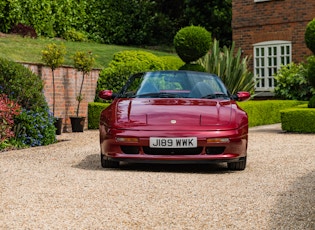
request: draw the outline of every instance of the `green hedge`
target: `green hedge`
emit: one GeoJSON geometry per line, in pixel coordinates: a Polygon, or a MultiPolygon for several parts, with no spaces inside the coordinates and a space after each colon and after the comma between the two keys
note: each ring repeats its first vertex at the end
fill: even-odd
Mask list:
{"type": "Polygon", "coordinates": [[[281,119],[282,129],[286,131],[292,132],[307,133],[315,133],[315,108],[307,108],[307,107],[306,103],[305,105],[299,107],[291,108],[283,110],[280,111],[281,115],[281,119]]]}
{"type": "Polygon", "coordinates": [[[291,108],[301,104],[304,104],[306,102],[291,100],[268,100],[264,101],[251,101],[241,102],[237,104],[241,107],[241,108],[247,112],[249,119],[249,127],[253,127],[255,126],[271,124],[280,123],[281,121],[280,110],[286,109],[287,108],[291,108]]]}
{"type": "Polygon", "coordinates": [[[98,129],[99,127],[99,122],[101,111],[110,105],[109,103],[108,103],[93,102],[88,104],[88,128],[91,129],[98,129]]]}

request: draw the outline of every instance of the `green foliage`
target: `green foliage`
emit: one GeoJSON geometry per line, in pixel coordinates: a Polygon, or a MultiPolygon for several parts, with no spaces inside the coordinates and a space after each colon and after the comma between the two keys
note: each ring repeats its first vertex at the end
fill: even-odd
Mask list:
{"type": "Polygon", "coordinates": [[[53,116],[49,112],[48,107],[39,108],[39,107],[34,109],[30,110],[23,109],[19,116],[15,116],[15,123],[19,126],[19,130],[16,134],[16,138],[25,145],[30,146],[39,146],[51,144],[56,142],[56,138],[55,133],[56,129],[54,125],[54,120],[53,116]]]}
{"type": "Polygon", "coordinates": [[[297,108],[293,108],[282,110],[280,111],[281,115],[281,119],[282,129],[289,132],[310,133],[315,133],[315,124],[314,120],[315,116],[315,108],[307,108],[295,107],[297,108]]]}
{"type": "Polygon", "coordinates": [[[229,46],[231,45],[232,37],[232,28],[231,24],[232,20],[232,0],[213,0],[209,1],[199,0],[195,0],[191,1],[184,1],[185,3],[183,15],[189,25],[202,25],[206,29],[211,32],[212,36],[218,40],[219,40],[221,44],[229,46]]]}
{"type": "Polygon", "coordinates": [[[314,44],[315,38],[315,17],[313,20],[309,22],[306,28],[305,34],[304,38],[305,36],[305,42],[307,46],[313,53],[315,56],[315,42],[314,44]]]}
{"type": "Polygon", "coordinates": [[[22,108],[29,109],[40,107],[45,107],[47,104],[44,96],[42,92],[43,90],[43,82],[41,78],[33,73],[27,68],[20,64],[4,59],[0,58],[0,93],[4,93],[11,99],[17,102],[22,108]]]}
{"type": "Polygon", "coordinates": [[[267,101],[253,101],[239,102],[238,104],[241,108],[247,112],[249,120],[249,126],[251,127],[270,124],[280,123],[281,119],[280,114],[280,110],[293,107],[301,104],[305,104],[306,103],[302,101],[288,100],[271,100],[267,101]]]}
{"type": "MultiPolygon", "coordinates": [[[[225,44],[229,44],[231,40],[231,21],[232,15],[231,0],[223,0],[205,1],[197,0],[191,1],[175,0],[171,1],[167,0],[144,0],[140,1],[136,0],[108,0],[104,1],[92,0],[79,1],[69,0],[60,0],[56,1],[46,0],[5,0],[0,2],[0,32],[9,33],[12,28],[20,23],[24,25],[30,26],[36,30],[37,35],[48,37],[68,37],[67,32],[72,30],[80,31],[84,34],[91,40],[104,43],[126,45],[155,45],[164,44],[171,45],[176,32],[181,28],[191,25],[202,25],[218,39],[225,44]]],[[[70,34],[71,39],[82,39],[81,34],[70,34]]]]}
{"type": "Polygon", "coordinates": [[[214,41],[211,48],[209,53],[208,53],[202,58],[198,60],[198,63],[202,65],[206,70],[206,72],[212,73],[218,75],[233,95],[239,91],[246,91],[254,93],[254,89],[255,85],[254,76],[249,70],[247,57],[243,58],[241,56],[241,51],[239,48],[235,53],[235,43],[232,44],[231,48],[224,46],[222,50],[219,45],[219,41],[215,40],[214,41]]]}
{"type": "Polygon", "coordinates": [[[276,82],[276,85],[274,91],[276,96],[282,99],[295,100],[308,100],[312,95],[311,91],[311,87],[308,82],[306,76],[306,70],[304,64],[299,64],[291,63],[281,67],[278,71],[274,77],[276,82]]]}
{"type": "Polygon", "coordinates": [[[174,46],[177,53],[180,58],[186,63],[190,63],[196,61],[200,58],[204,56],[209,50],[211,45],[211,33],[206,30],[205,28],[198,26],[190,26],[183,28],[177,32],[174,38],[174,46]]]}
{"type": "Polygon", "coordinates": [[[52,69],[52,71],[59,67],[59,66],[63,64],[64,60],[64,56],[66,53],[66,49],[64,44],[58,45],[54,43],[51,43],[47,45],[43,51],[42,49],[42,61],[48,66],[52,69]]]}
{"type": "Polygon", "coordinates": [[[83,32],[77,31],[74,29],[70,29],[68,30],[64,33],[62,37],[66,40],[68,41],[83,42],[87,42],[88,40],[88,38],[83,32]]]}
{"type": "Polygon", "coordinates": [[[111,104],[107,103],[93,102],[88,104],[88,128],[91,129],[98,129],[99,127],[100,113],[101,115],[102,110],[109,106],[111,104]]]}
{"type": "Polygon", "coordinates": [[[187,63],[185,64],[178,69],[183,70],[195,71],[199,72],[206,72],[206,70],[202,65],[198,64],[193,64],[187,63]]]}
{"type": "MultiPolygon", "coordinates": [[[[139,72],[159,70],[164,70],[165,68],[164,61],[158,57],[151,53],[143,51],[122,51],[115,54],[112,61],[110,62],[109,67],[102,70],[99,75],[97,86],[97,90],[96,94],[97,96],[100,90],[109,89],[113,90],[115,92],[119,92],[124,85],[127,80],[131,75],[139,72]]],[[[95,97],[95,101],[99,101],[101,100],[95,97]]]]}
{"type": "Polygon", "coordinates": [[[308,56],[306,66],[307,74],[307,78],[310,84],[313,88],[314,90],[315,88],[315,57],[314,55],[309,57],[308,56]]]}
{"type": "Polygon", "coordinates": [[[308,108],[315,108],[315,95],[313,95],[309,101],[308,106],[308,108]]]}
{"type": "Polygon", "coordinates": [[[167,70],[178,70],[182,65],[183,67],[184,63],[179,57],[173,56],[163,56],[159,57],[164,63],[164,69],[167,70]]]}

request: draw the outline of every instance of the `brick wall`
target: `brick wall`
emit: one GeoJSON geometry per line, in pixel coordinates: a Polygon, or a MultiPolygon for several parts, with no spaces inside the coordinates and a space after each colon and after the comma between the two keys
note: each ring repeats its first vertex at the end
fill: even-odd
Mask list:
{"type": "MultiPolygon", "coordinates": [[[[71,67],[65,66],[58,68],[54,71],[55,81],[55,117],[59,117],[63,118],[63,132],[71,132],[71,127],[70,116],[76,116],[76,111],[77,105],[76,96],[79,94],[81,81],[83,76],[82,72],[77,71],[71,67]]],[[[94,69],[85,77],[83,85],[82,94],[84,98],[80,105],[79,116],[83,116],[86,117],[85,128],[87,128],[88,122],[87,118],[88,114],[88,103],[94,101],[97,82],[100,70],[98,69],[94,69]]],[[[33,72],[42,78],[44,82],[44,94],[48,103],[50,110],[53,111],[53,91],[52,72],[50,68],[39,64],[21,63],[27,67],[33,72]]]]}
{"type": "Polygon", "coordinates": [[[297,63],[303,61],[305,57],[312,54],[310,50],[306,47],[304,40],[304,35],[307,24],[310,21],[315,17],[315,0],[274,0],[263,2],[255,3],[254,0],[232,0],[232,19],[233,41],[235,41],[236,47],[242,49],[244,55],[253,57],[253,44],[260,42],[272,40],[284,40],[292,42],[292,61],[297,63]]]}

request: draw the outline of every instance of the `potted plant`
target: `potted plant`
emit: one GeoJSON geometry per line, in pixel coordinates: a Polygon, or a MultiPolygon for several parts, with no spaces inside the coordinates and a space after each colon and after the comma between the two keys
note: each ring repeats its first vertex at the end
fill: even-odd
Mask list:
{"type": "Polygon", "coordinates": [[[63,44],[58,46],[54,43],[50,43],[52,44],[48,44],[46,48],[42,51],[42,60],[46,65],[50,67],[52,71],[53,89],[53,115],[55,120],[56,134],[59,135],[61,134],[62,126],[62,122],[63,118],[57,117],[55,115],[55,81],[54,70],[64,63],[64,56],[66,52],[65,46],[63,44]]]}
{"type": "Polygon", "coordinates": [[[85,120],[86,117],[79,116],[80,106],[80,104],[83,99],[82,91],[85,77],[87,76],[92,69],[93,66],[95,62],[95,58],[93,56],[92,52],[81,52],[79,51],[74,54],[73,58],[74,64],[75,69],[82,72],[83,73],[79,94],[75,97],[78,102],[76,112],[76,116],[74,117],[70,117],[72,129],[73,132],[83,132],[84,128],[85,120]]]}

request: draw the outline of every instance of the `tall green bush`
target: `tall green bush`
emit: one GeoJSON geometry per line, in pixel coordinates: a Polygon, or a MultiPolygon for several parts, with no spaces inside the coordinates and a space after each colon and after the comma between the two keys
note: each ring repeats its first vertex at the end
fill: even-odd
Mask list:
{"type": "Polygon", "coordinates": [[[13,99],[21,106],[26,109],[30,109],[39,107],[43,107],[47,105],[45,98],[43,94],[43,82],[41,78],[33,73],[27,68],[22,65],[6,59],[0,58],[0,93],[6,94],[11,99],[13,99]]]}
{"type": "Polygon", "coordinates": [[[305,35],[304,34],[305,42],[307,46],[313,53],[315,56],[315,41],[314,43],[315,39],[315,17],[313,20],[309,22],[306,28],[305,35]]]}
{"type": "Polygon", "coordinates": [[[235,43],[232,44],[231,48],[224,46],[222,50],[219,45],[219,41],[214,40],[211,48],[209,52],[203,57],[198,60],[198,63],[202,65],[206,70],[206,72],[213,73],[219,76],[232,94],[234,94],[240,91],[246,91],[254,93],[255,82],[253,73],[249,71],[248,57],[242,58],[241,51],[239,48],[235,53],[235,43]]]}
{"type": "Polygon", "coordinates": [[[274,90],[275,96],[282,99],[295,100],[303,100],[308,101],[312,95],[311,87],[307,79],[307,71],[305,67],[302,63],[300,64],[296,64],[292,62],[292,63],[281,67],[278,71],[274,77],[276,82],[276,85],[274,90]]]}

